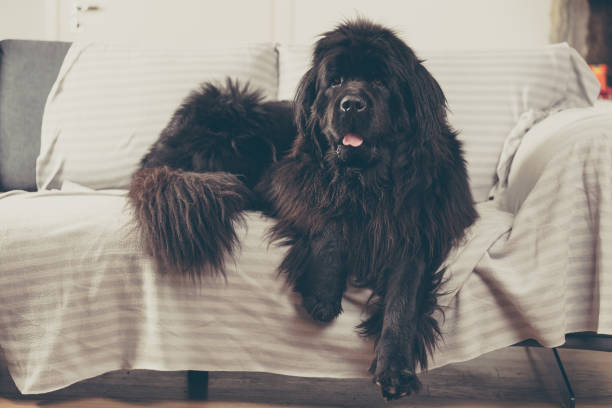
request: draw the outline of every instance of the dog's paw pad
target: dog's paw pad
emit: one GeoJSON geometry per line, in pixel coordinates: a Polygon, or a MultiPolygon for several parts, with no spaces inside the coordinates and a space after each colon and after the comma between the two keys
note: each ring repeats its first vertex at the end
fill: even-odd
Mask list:
{"type": "Polygon", "coordinates": [[[324,322],[328,322],[332,320],[338,316],[342,311],[341,302],[324,302],[313,296],[308,296],[303,298],[303,306],[313,319],[319,321],[324,322]]]}

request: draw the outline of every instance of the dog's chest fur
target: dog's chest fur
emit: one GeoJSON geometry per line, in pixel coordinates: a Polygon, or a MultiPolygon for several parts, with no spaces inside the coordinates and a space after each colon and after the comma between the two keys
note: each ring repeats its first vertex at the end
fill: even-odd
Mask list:
{"type": "Polygon", "coordinates": [[[355,284],[370,286],[376,281],[378,276],[384,275],[384,269],[389,265],[400,261],[396,258],[405,256],[409,251],[410,241],[409,237],[403,235],[402,231],[409,229],[405,224],[406,220],[395,217],[388,209],[393,208],[392,195],[390,189],[383,189],[369,190],[366,186],[365,191],[355,191],[357,196],[337,208],[337,219],[341,225],[343,246],[347,267],[350,275],[355,284]]]}
{"type": "Polygon", "coordinates": [[[268,190],[269,198],[274,208],[274,217],[278,219],[280,228],[276,232],[277,238],[287,238],[288,232],[299,234],[304,230],[316,233],[333,230],[338,237],[349,273],[353,281],[358,284],[372,285],[378,275],[383,275],[385,266],[394,263],[395,258],[408,256],[416,227],[410,224],[415,220],[406,219],[404,210],[400,215],[389,210],[396,207],[393,180],[386,169],[369,172],[347,168],[333,170],[312,166],[307,169],[304,161],[289,160],[281,164],[275,171],[294,180],[277,185],[272,182],[268,190]]]}

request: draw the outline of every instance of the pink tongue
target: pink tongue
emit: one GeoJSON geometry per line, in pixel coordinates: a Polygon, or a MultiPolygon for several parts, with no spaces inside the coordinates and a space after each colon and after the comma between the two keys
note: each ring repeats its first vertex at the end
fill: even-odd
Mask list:
{"type": "Polygon", "coordinates": [[[359,136],[355,134],[347,133],[344,137],[342,141],[343,145],[353,146],[356,147],[360,146],[363,142],[363,139],[359,136]]]}

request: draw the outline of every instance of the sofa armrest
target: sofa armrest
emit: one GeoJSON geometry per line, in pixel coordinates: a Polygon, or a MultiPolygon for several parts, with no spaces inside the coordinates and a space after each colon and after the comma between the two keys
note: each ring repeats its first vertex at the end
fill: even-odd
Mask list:
{"type": "Polygon", "coordinates": [[[36,190],[35,169],[36,161],[40,148],[40,132],[44,108],[48,94],[58,74],[59,70],[70,44],[65,42],[56,42],[21,40],[2,40],[0,44],[0,190],[5,191],[15,189],[36,190]]]}
{"type": "Polygon", "coordinates": [[[592,107],[569,109],[553,114],[540,122],[526,133],[513,159],[509,174],[507,187],[500,196],[498,201],[500,209],[516,214],[541,176],[549,162],[564,148],[578,140],[591,136],[612,137],[612,108],[601,105],[592,107]]]}

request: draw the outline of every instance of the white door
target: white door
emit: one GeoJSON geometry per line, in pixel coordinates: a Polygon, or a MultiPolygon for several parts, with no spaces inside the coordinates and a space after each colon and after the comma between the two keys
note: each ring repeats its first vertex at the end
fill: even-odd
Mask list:
{"type": "Polygon", "coordinates": [[[274,41],[274,0],[72,0],[58,0],[58,38],[65,41],[84,40],[102,40],[112,42],[147,43],[158,44],[162,47],[179,47],[191,48],[207,42],[257,42],[274,41]]]}

